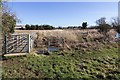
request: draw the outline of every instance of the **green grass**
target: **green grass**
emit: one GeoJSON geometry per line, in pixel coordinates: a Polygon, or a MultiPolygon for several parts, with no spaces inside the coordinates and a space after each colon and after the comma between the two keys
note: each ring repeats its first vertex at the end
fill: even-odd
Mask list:
{"type": "Polygon", "coordinates": [[[103,80],[106,79],[108,80],[111,79],[119,80],[120,78],[120,72],[116,64],[120,63],[118,61],[117,63],[118,55],[118,49],[113,47],[108,49],[109,48],[104,47],[99,50],[95,51],[87,52],[76,51],[70,52],[50,52],[50,55],[42,55],[36,56],[32,54],[29,54],[26,56],[19,57],[7,58],[9,60],[5,60],[3,63],[3,78],[30,78],[34,77],[39,78],[55,78],[53,79],[59,78],[63,79],[65,78],[70,79],[68,78],[83,79],[98,79],[96,80],[101,79],[103,80]]]}

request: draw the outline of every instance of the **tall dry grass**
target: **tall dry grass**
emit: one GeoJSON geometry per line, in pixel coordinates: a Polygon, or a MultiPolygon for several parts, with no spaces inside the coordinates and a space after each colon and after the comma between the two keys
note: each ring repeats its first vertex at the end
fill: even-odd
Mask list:
{"type": "MultiPolygon", "coordinates": [[[[51,37],[61,38],[64,39],[66,46],[70,47],[71,45],[74,46],[76,44],[83,42],[84,44],[84,41],[85,43],[84,38],[87,38],[87,40],[91,40],[95,38],[100,38],[98,37],[102,36],[99,32],[98,33],[96,29],[87,29],[85,30],[16,30],[15,33],[20,34],[22,33],[29,34],[33,37],[34,40],[36,40],[36,44],[39,45],[41,45],[41,41],[42,43],[43,39],[47,39],[51,37]]],[[[114,37],[115,33],[117,33],[113,30],[112,29],[109,33],[110,36],[114,37]]]]}
{"type": "MultiPolygon", "coordinates": [[[[82,41],[82,37],[85,37],[81,34],[83,33],[92,32],[96,32],[98,31],[94,29],[92,30],[88,30],[90,29],[86,30],[16,30],[15,33],[20,34],[22,33],[27,34],[31,34],[31,35],[34,39],[38,37],[39,35],[39,39],[43,38],[44,37],[51,37],[49,36],[55,37],[62,38],[69,42],[69,41],[74,42],[78,42],[82,41]]],[[[96,35],[95,33],[93,34],[92,33],[91,38],[92,36],[93,35],[93,36],[96,35]]]]}

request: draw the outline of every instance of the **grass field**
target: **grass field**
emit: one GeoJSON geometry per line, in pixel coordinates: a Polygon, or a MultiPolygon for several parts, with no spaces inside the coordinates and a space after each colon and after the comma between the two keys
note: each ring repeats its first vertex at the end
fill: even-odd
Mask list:
{"type": "Polygon", "coordinates": [[[67,79],[72,78],[76,79],[93,80],[100,80],[98,79],[105,80],[119,80],[120,78],[120,69],[119,71],[117,64],[118,66],[120,62],[118,60],[118,48],[117,48],[113,46],[109,48],[107,47],[109,46],[103,45],[105,46],[100,49],[95,51],[79,51],[55,52],[49,52],[49,55],[45,55],[41,54],[36,55],[33,53],[29,54],[25,56],[15,57],[5,57],[3,63],[3,77],[4,79],[9,78],[50,78],[59,79],[57,78],[63,79],[67,79]]]}

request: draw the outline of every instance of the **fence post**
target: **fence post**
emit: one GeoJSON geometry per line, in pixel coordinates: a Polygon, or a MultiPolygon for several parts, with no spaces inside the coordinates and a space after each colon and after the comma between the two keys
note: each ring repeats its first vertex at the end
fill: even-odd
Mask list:
{"type": "Polygon", "coordinates": [[[7,52],[7,35],[5,33],[4,38],[4,54],[8,53],[7,52]]]}
{"type": "Polygon", "coordinates": [[[28,53],[30,53],[30,34],[28,34],[28,53]]]}

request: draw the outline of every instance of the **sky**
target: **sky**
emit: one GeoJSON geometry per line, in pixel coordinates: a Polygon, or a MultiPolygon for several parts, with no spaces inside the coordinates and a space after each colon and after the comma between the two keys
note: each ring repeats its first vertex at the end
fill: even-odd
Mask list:
{"type": "Polygon", "coordinates": [[[10,1],[15,2],[118,2],[120,0],[6,0],[8,1],[12,2],[10,1]]]}
{"type": "Polygon", "coordinates": [[[65,27],[70,26],[81,26],[82,24],[82,22],[88,22],[88,26],[91,26],[96,24],[95,21],[100,18],[102,17],[106,17],[108,22],[113,17],[119,16],[118,15],[118,3],[116,2],[10,2],[9,1],[8,6],[17,16],[21,21],[21,23],[16,23],[19,25],[32,24],[36,25],[37,24],[39,25],[44,24],[48,24],[54,26],[54,27],[61,26],[65,27]]]}

